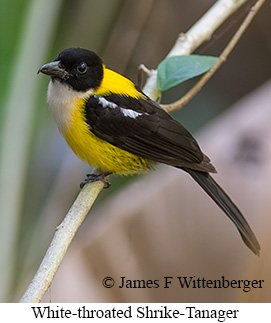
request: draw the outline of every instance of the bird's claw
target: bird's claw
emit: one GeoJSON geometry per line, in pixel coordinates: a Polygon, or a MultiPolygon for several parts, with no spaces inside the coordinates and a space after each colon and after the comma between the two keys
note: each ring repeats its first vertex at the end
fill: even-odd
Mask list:
{"type": "Polygon", "coordinates": [[[103,182],[105,186],[104,187],[105,189],[110,187],[111,185],[111,183],[105,178],[111,174],[112,173],[106,172],[101,174],[97,174],[91,173],[93,174],[89,174],[85,175],[87,176],[84,181],[80,183],[80,187],[81,189],[88,183],[92,183],[98,181],[99,181],[103,182]]]}

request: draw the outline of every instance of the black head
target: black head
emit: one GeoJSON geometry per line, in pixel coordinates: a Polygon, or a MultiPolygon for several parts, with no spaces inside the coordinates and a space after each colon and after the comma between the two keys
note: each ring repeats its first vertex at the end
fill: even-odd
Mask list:
{"type": "Polygon", "coordinates": [[[79,91],[86,91],[93,88],[93,89],[97,88],[100,84],[102,80],[103,76],[103,63],[101,59],[98,55],[91,51],[81,48],[70,48],[62,51],[54,61],[50,63],[44,65],[37,71],[51,76],[53,80],[56,79],[71,86],[74,90],[79,91]]]}

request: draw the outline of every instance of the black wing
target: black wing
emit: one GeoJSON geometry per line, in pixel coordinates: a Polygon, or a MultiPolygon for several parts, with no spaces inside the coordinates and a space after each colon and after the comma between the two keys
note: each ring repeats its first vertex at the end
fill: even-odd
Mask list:
{"type": "Polygon", "coordinates": [[[167,164],[181,168],[186,171],[192,176],[234,223],[239,231],[245,243],[255,254],[259,254],[260,247],[258,242],[247,222],[239,210],[229,197],[215,181],[211,177],[207,172],[215,172],[214,167],[210,163],[208,157],[202,153],[197,143],[190,133],[181,125],[177,122],[157,104],[149,99],[135,99],[112,94],[106,97],[92,96],[89,98],[86,105],[85,116],[90,129],[96,136],[118,147],[135,154],[154,161],[167,164]]]}
{"type": "Polygon", "coordinates": [[[113,94],[104,97],[93,95],[87,100],[85,112],[86,121],[91,131],[98,137],[120,148],[142,157],[161,163],[163,163],[178,167],[185,167],[202,171],[215,172],[214,168],[209,162],[209,158],[202,153],[196,141],[188,131],[180,124],[176,121],[156,103],[147,97],[138,99],[113,94]]]}

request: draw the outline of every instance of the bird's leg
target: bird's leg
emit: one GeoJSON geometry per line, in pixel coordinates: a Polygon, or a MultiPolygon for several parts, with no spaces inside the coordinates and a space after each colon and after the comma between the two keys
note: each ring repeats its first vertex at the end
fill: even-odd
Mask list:
{"type": "Polygon", "coordinates": [[[94,173],[85,175],[87,176],[83,182],[81,182],[80,186],[81,190],[85,185],[85,184],[94,182],[98,181],[102,181],[105,185],[104,188],[109,188],[111,184],[106,178],[108,176],[113,173],[109,172],[103,172],[105,173],[97,174],[94,173]]]}

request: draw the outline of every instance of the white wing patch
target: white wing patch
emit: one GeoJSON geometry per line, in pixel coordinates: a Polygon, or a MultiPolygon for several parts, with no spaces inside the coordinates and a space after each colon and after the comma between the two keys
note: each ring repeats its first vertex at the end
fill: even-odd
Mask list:
{"type": "Polygon", "coordinates": [[[127,109],[121,108],[121,112],[125,115],[123,116],[134,118],[134,119],[143,114],[130,109],[127,109]]]}
{"type": "Polygon", "coordinates": [[[98,97],[98,100],[101,105],[105,108],[111,108],[113,109],[118,107],[118,105],[105,99],[104,97],[98,97]]]}
{"type": "MultiPolygon", "coordinates": [[[[114,109],[118,107],[118,105],[112,102],[107,100],[107,99],[103,97],[97,96],[99,103],[100,104],[101,104],[103,108],[109,108],[114,109]]],[[[132,118],[134,118],[134,119],[143,114],[144,113],[140,113],[133,110],[120,107],[120,111],[122,112],[124,116],[132,118]]]]}

